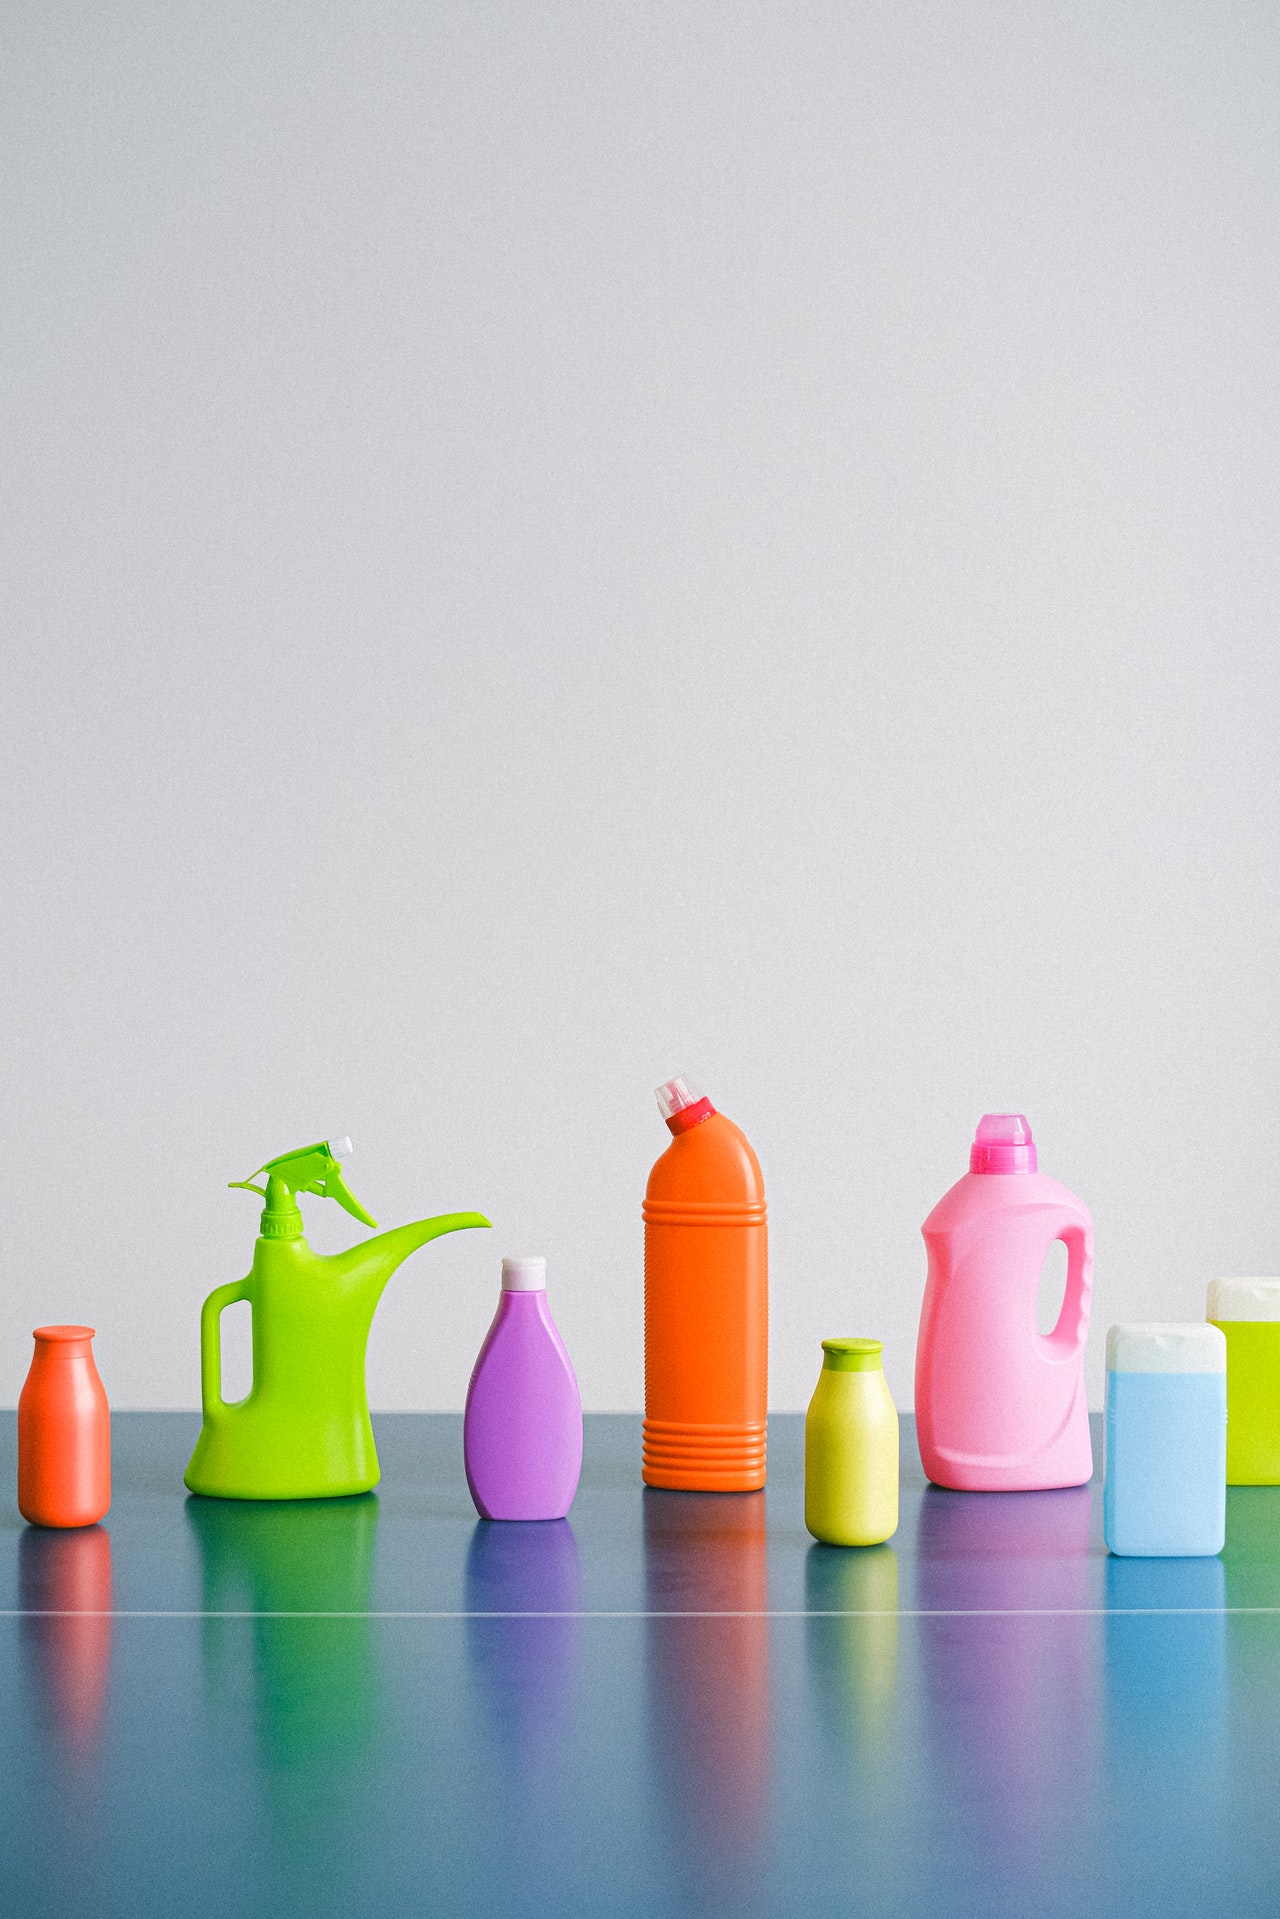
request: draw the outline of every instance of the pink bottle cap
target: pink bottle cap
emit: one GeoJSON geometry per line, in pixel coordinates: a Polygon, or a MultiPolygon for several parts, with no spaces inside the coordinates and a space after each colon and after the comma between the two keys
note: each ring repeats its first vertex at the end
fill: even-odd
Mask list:
{"type": "Polygon", "coordinates": [[[1020,1114],[985,1114],[980,1121],[970,1153],[969,1169],[973,1173],[1005,1173],[1037,1170],[1037,1155],[1029,1124],[1025,1116],[1020,1114]]]}

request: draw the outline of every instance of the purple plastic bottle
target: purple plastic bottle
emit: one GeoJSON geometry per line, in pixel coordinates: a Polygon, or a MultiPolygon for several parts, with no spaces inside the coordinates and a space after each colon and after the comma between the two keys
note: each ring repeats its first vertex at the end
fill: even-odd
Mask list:
{"type": "Polygon", "coordinates": [[[503,1259],[501,1301],[473,1370],[468,1391],[464,1425],[464,1451],[468,1485],[479,1513],[484,1519],[522,1521],[564,1519],[577,1490],[582,1458],[582,1415],[579,1391],[570,1359],[546,1305],[545,1259],[525,1257],[503,1259]]]}

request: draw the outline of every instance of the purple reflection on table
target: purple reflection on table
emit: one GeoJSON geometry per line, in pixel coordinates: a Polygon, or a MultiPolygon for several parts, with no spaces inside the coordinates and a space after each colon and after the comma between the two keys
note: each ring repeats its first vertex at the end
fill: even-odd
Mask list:
{"type": "Polygon", "coordinates": [[[1090,1486],[1024,1493],[964,1493],[929,1485],[921,1496],[917,1533],[919,1602],[922,1606],[982,1610],[1081,1609],[1089,1604],[1092,1495],[1090,1486]]]}
{"type": "Polygon", "coordinates": [[[927,1719],[937,1777],[944,1782],[950,1817],[962,1809],[961,1829],[970,1832],[975,1870],[995,1871],[1011,1889],[1026,1888],[1056,1859],[1066,1871],[1083,1806],[1091,1794],[1097,1744],[1096,1619],[1089,1615],[1091,1494],[1086,1486],[1043,1493],[964,1494],[929,1486],[921,1499],[917,1540],[919,1605],[932,1613],[920,1622],[927,1719]]]}
{"type": "Polygon", "coordinates": [[[469,1667],[505,1760],[522,1778],[547,1766],[559,1749],[566,1726],[580,1655],[581,1570],[576,1539],[568,1520],[536,1522],[479,1521],[472,1534],[466,1565],[466,1643],[469,1667]]]}

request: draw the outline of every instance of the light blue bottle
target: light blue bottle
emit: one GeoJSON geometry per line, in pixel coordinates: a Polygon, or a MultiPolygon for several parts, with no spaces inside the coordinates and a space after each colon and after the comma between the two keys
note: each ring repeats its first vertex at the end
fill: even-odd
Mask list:
{"type": "Polygon", "coordinates": [[[1107,1339],[1105,1443],[1104,1536],[1111,1553],[1129,1556],[1205,1556],[1220,1553],[1225,1539],[1226,1481],[1226,1340],[1218,1327],[1207,1324],[1127,1323],[1111,1327],[1107,1339]]]}

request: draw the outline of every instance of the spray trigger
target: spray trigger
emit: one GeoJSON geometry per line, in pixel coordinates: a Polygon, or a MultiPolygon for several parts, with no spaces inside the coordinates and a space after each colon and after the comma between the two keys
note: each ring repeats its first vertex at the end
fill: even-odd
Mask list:
{"type": "MultiPolygon", "coordinates": [[[[376,1228],[377,1222],[361,1205],[342,1179],[339,1157],[348,1157],[352,1150],[350,1139],[343,1137],[332,1144],[322,1142],[278,1157],[265,1163],[256,1172],[278,1180],[294,1195],[305,1192],[332,1198],[357,1220],[370,1228],[376,1228]]],[[[231,1188],[249,1190],[266,1197],[267,1189],[254,1185],[252,1179],[228,1183],[231,1188]]]]}

